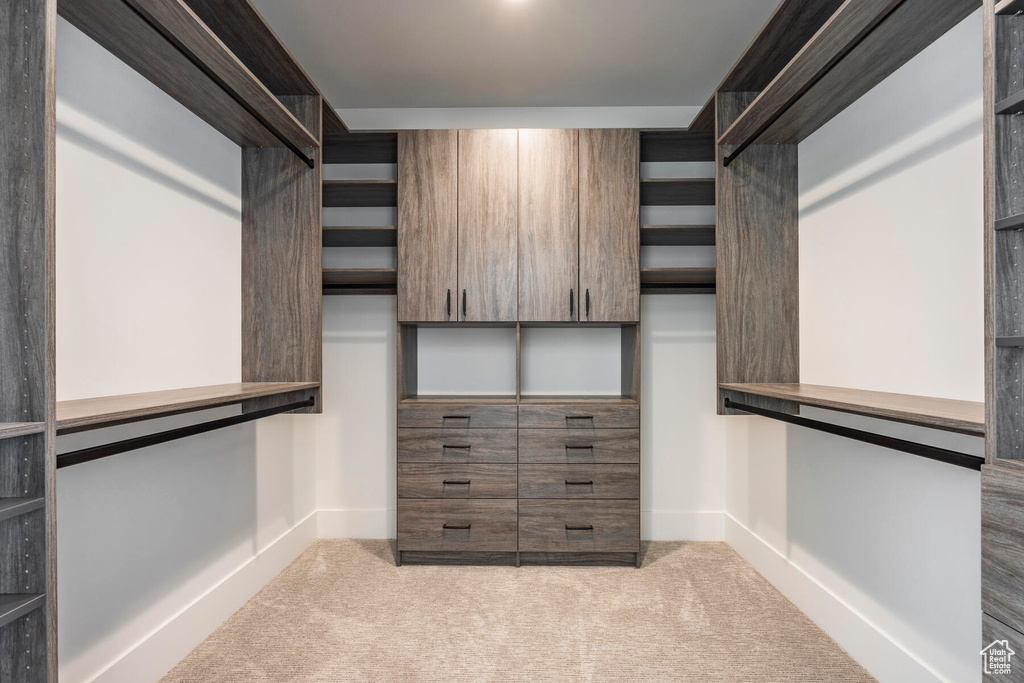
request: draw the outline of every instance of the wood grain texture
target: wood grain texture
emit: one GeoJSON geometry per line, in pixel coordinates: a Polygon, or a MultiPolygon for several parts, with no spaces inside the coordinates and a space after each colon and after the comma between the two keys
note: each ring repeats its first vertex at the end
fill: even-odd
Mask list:
{"type": "MultiPolygon", "coordinates": [[[[331,138],[325,142],[323,150],[325,164],[393,164],[398,163],[398,137],[406,133],[384,132],[386,133],[353,133],[340,137],[331,138]]],[[[432,131],[436,133],[451,133],[454,131],[432,131]]]]}
{"type": "Polygon", "coordinates": [[[458,136],[458,276],[460,320],[482,322],[516,321],[518,308],[518,220],[517,215],[518,193],[518,130],[459,130],[458,136]]]}
{"type": "Polygon", "coordinates": [[[640,552],[640,518],[639,501],[619,500],[586,501],[582,500],[520,500],[519,505],[519,552],[640,552]],[[565,526],[576,527],[593,526],[592,530],[568,530],[565,526]]]}
{"type": "Polygon", "coordinates": [[[399,550],[434,551],[517,551],[517,500],[424,500],[402,499],[398,503],[397,520],[397,546],[399,550]],[[444,529],[445,525],[471,527],[467,529],[444,529]]]}
{"type": "Polygon", "coordinates": [[[645,206],[712,206],[715,202],[715,186],[714,179],[693,178],[681,179],[672,179],[659,178],[655,179],[643,179],[640,184],[640,205],[645,206]]]}
{"type": "Polygon", "coordinates": [[[486,404],[462,402],[438,403],[417,403],[401,402],[398,407],[398,427],[445,429],[515,429],[517,425],[517,409],[515,405],[486,404]]]}
{"type": "Polygon", "coordinates": [[[450,499],[515,499],[517,495],[517,464],[458,464],[416,463],[398,462],[397,489],[399,498],[450,499]]]}
{"type": "Polygon", "coordinates": [[[524,130],[519,132],[519,319],[525,321],[572,321],[578,319],[579,285],[579,167],[578,130],[524,130]]]}
{"type": "Polygon", "coordinates": [[[399,463],[443,463],[447,464],[498,463],[517,463],[517,433],[515,429],[399,428],[397,438],[397,458],[399,463]]]}
{"type": "Polygon", "coordinates": [[[1024,668],[1020,664],[1020,653],[1024,651],[1024,635],[986,614],[982,614],[982,640],[979,650],[986,648],[995,641],[1007,640],[1009,648],[1017,654],[1010,659],[1011,665],[1009,673],[982,673],[982,680],[986,683],[1024,683],[1024,668]]]}
{"type": "Polygon", "coordinates": [[[28,423],[0,423],[0,439],[5,439],[40,433],[45,430],[45,422],[30,422],[28,423]]]}
{"type": "Polygon", "coordinates": [[[399,324],[396,335],[397,367],[396,377],[397,381],[397,397],[400,402],[415,396],[418,392],[418,330],[416,326],[399,324]]]}
{"type": "Polygon", "coordinates": [[[995,440],[997,444],[994,451],[995,464],[1005,463],[1007,459],[1024,461],[1024,438],[1021,434],[1021,425],[1024,421],[1024,403],[1022,391],[1024,384],[1024,349],[1018,348],[995,347],[994,352],[994,387],[995,403],[993,407],[995,414],[995,440]]]}
{"type": "Polygon", "coordinates": [[[984,612],[1017,630],[1024,630],[1024,473],[986,464],[982,469],[982,606],[984,612]]]}
{"type": "Polygon", "coordinates": [[[980,436],[984,435],[984,403],[956,400],[797,383],[761,384],[721,383],[720,388],[736,392],[785,400],[804,405],[819,407],[906,423],[980,436]]]}
{"type": "Polygon", "coordinates": [[[714,136],[715,130],[715,94],[713,93],[698,113],[690,123],[688,129],[694,132],[714,136]]]}
{"type": "Polygon", "coordinates": [[[642,246],[715,246],[715,225],[642,225],[640,235],[642,246]]]}
{"type": "MultiPolygon", "coordinates": [[[[717,164],[716,241],[717,370],[719,383],[799,382],[798,181],[796,145],[754,145],[728,167],[717,164]]],[[[719,131],[727,127],[752,99],[756,93],[719,93],[717,107],[719,131]]],[[[719,146],[720,159],[731,150],[731,146],[719,146]]],[[[724,413],[720,390],[719,413],[724,413]]]]}
{"type": "Polygon", "coordinates": [[[685,129],[676,130],[653,130],[640,132],[640,162],[703,162],[715,160],[715,141],[711,131],[703,133],[685,129]]]}
{"type": "Polygon", "coordinates": [[[638,429],[525,429],[519,429],[519,463],[524,464],[561,464],[640,463],[640,434],[638,429]]]}
{"type": "Polygon", "coordinates": [[[395,180],[329,180],[323,182],[322,194],[323,207],[392,207],[397,206],[398,184],[395,180]]]}
{"type": "Polygon", "coordinates": [[[0,629],[0,651],[6,654],[0,658],[0,680],[22,683],[36,683],[46,681],[53,683],[57,682],[56,664],[48,654],[48,647],[37,647],[37,644],[45,642],[47,638],[47,625],[46,612],[50,609],[48,600],[43,609],[36,609],[22,617],[18,621],[0,629]]]}
{"type": "Polygon", "coordinates": [[[228,384],[65,401],[57,402],[57,429],[62,434],[166,416],[240,403],[257,398],[285,394],[305,390],[314,391],[320,387],[318,382],[300,382],[292,383],[280,382],[248,383],[244,382],[228,384]]]}
{"type": "MultiPolygon", "coordinates": [[[[321,168],[318,149],[306,150],[317,162],[311,170],[288,149],[243,149],[242,159],[242,382],[320,382],[322,374],[322,235],[321,168]]],[[[302,121],[319,136],[321,109],[319,96],[281,98],[302,121]]],[[[257,400],[244,404],[243,410],[255,410],[268,405],[265,401],[257,400]]],[[[303,412],[320,413],[322,408],[318,389],[315,393],[317,404],[303,412]]]]}
{"type": "Polygon", "coordinates": [[[604,429],[638,429],[640,419],[639,404],[632,401],[624,401],[619,404],[605,403],[568,403],[519,405],[519,427],[523,429],[570,429],[574,430],[585,429],[595,430],[604,429]]]}
{"type": "Polygon", "coordinates": [[[640,314],[639,251],[639,131],[628,129],[586,129],[579,132],[580,230],[580,286],[583,304],[583,314],[579,319],[597,322],[637,322],[640,314]]]}
{"type": "Polygon", "coordinates": [[[517,552],[508,552],[438,551],[407,551],[401,551],[402,556],[401,563],[408,565],[437,565],[460,566],[470,565],[477,566],[517,566],[517,552]]]}
{"type": "Polygon", "coordinates": [[[520,465],[518,473],[518,494],[520,499],[640,499],[639,464],[530,464],[520,465]]]}
{"type": "Polygon", "coordinates": [[[985,429],[988,436],[985,441],[986,463],[995,464],[999,449],[996,370],[995,327],[995,236],[994,227],[998,219],[995,210],[995,166],[996,162],[994,105],[995,101],[995,85],[996,20],[992,13],[994,9],[994,0],[983,0],[982,20],[983,24],[983,111],[982,115],[983,139],[983,257],[984,263],[983,282],[984,358],[985,390],[985,429]]]}
{"type": "Polygon", "coordinates": [[[620,351],[621,355],[620,368],[620,389],[622,396],[639,402],[641,394],[641,350],[642,346],[641,333],[641,324],[622,326],[620,337],[620,351]]]}
{"type": "Polygon", "coordinates": [[[521,566],[639,566],[638,554],[630,552],[623,553],[595,552],[525,552],[519,554],[521,566]]]}
{"type": "Polygon", "coordinates": [[[349,129],[333,107],[326,98],[322,98],[322,114],[323,118],[322,139],[325,142],[349,134],[349,129]]]}
{"type": "Polygon", "coordinates": [[[641,285],[715,285],[715,268],[691,268],[645,268],[641,270],[641,285]]]}
{"type": "Polygon", "coordinates": [[[457,320],[458,276],[458,132],[451,130],[401,131],[398,136],[398,302],[398,321],[438,321],[457,320]]]}
{"type": "Polygon", "coordinates": [[[189,60],[171,40],[191,53],[205,68],[234,92],[264,120],[276,127],[284,137],[300,148],[318,146],[318,137],[289,112],[261,82],[255,77],[181,0],[60,0],[60,14],[130,66],[239,145],[245,147],[280,147],[283,143],[228,94],[206,73],[189,60]]]}

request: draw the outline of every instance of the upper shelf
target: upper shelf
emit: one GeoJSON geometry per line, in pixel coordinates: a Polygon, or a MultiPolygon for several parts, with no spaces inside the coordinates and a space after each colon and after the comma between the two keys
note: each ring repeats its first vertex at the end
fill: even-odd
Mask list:
{"type": "Polygon", "coordinates": [[[689,267],[687,268],[642,268],[640,272],[641,294],[697,294],[716,293],[716,272],[714,267],[689,267]]]}
{"type": "Polygon", "coordinates": [[[746,384],[720,383],[720,389],[791,401],[803,405],[825,408],[899,422],[980,436],[984,436],[984,403],[910,395],[807,384],[746,384]]]}
{"type": "Polygon", "coordinates": [[[337,137],[326,141],[323,150],[323,164],[397,164],[397,133],[391,132],[374,133],[355,133],[342,137],[337,137]]]}
{"type": "Polygon", "coordinates": [[[395,226],[322,226],[322,246],[327,247],[393,247],[397,245],[397,231],[395,226]]]}
{"type": "Polygon", "coordinates": [[[974,11],[980,4],[980,0],[846,0],[765,87],[747,108],[718,139],[719,144],[744,146],[754,142],[769,144],[799,143],[974,11]]]}
{"type": "Polygon", "coordinates": [[[0,439],[12,438],[22,436],[44,432],[45,424],[41,422],[17,423],[6,423],[0,422],[0,439]]]}
{"type": "Polygon", "coordinates": [[[297,151],[319,146],[318,138],[304,127],[267,87],[220,39],[183,0],[60,0],[57,8],[63,17],[241,147],[289,147],[297,151]]]}
{"type": "Polygon", "coordinates": [[[640,232],[641,245],[646,246],[714,246],[716,241],[716,227],[712,225],[642,225],[640,232]]]}
{"type": "Polygon", "coordinates": [[[327,295],[394,295],[397,291],[397,274],[395,268],[346,268],[344,269],[324,269],[322,273],[322,294],[327,295]]]}
{"type": "Polygon", "coordinates": [[[315,389],[321,386],[316,382],[244,382],[236,383],[66,401],[56,402],[58,435],[120,424],[241,403],[250,399],[315,389]]]}
{"type": "Polygon", "coordinates": [[[640,135],[640,162],[706,162],[715,160],[715,140],[711,133],[692,132],[686,129],[668,129],[664,130],[641,130],[640,135]]]}
{"type": "Polygon", "coordinates": [[[397,180],[328,180],[323,182],[323,206],[328,207],[397,207],[397,180]]]}
{"type": "Polygon", "coordinates": [[[667,179],[641,179],[640,190],[641,206],[648,206],[715,205],[715,179],[702,178],[667,179]]]}
{"type": "Polygon", "coordinates": [[[1024,12],[1024,0],[1001,0],[995,4],[995,14],[1000,15],[1011,15],[1020,12],[1024,12]]]}

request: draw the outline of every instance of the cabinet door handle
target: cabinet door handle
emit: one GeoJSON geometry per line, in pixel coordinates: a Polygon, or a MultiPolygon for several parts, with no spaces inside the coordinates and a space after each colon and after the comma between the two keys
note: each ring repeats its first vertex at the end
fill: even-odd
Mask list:
{"type": "Polygon", "coordinates": [[[446,317],[450,320],[451,312],[451,289],[449,288],[446,295],[446,317]]]}
{"type": "Polygon", "coordinates": [[[570,321],[572,321],[574,317],[574,289],[570,288],[570,321]]]}
{"type": "Polygon", "coordinates": [[[565,485],[570,486],[593,486],[593,480],[585,481],[573,481],[565,480],[565,485]]]}
{"type": "Polygon", "coordinates": [[[587,288],[585,295],[585,307],[586,319],[590,319],[590,299],[589,288],[587,288]]]}
{"type": "Polygon", "coordinates": [[[593,525],[570,525],[566,524],[565,527],[566,531],[593,531],[593,525]]]}
{"type": "Polygon", "coordinates": [[[471,484],[471,480],[443,480],[443,485],[465,485],[467,486],[471,484]]]}
{"type": "Polygon", "coordinates": [[[465,321],[467,313],[466,314],[467,308],[467,296],[466,289],[463,289],[462,298],[462,317],[465,321]]]}
{"type": "Polygon", "coordinates": [[[443,524],[443,529],[460,530],[471,530],[471,524],[457,525],[443,524]]]}

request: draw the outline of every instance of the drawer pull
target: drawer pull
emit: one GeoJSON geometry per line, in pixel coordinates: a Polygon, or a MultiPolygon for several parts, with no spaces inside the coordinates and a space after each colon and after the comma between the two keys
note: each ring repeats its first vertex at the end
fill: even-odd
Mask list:
{"type": "Polygon", "coordinates": [[[593,525],[570,525],[566,524],[565,527],[566,531],[593,531],[593,525]]]}
{"type": "Polygon", "coordinates": [[[442,529],[455,530],[471,530],[471,524],[459,525],[454,525],[444,524],[442,529]]]}
{"type": "Polygon", "coordinates": [[[443,485],[465,485],[467,486],[471,484],[471,480],[467,479],[468,480],[443,480],[443,485]]]}
{"type": "Polygon", "coordinates": [[[470,450],[472,445],[462,445],[450,444],[446,444],[441,447],[444,449],[453,449],[470,450]]]}
{"type": "Polygon", "coordinates": [[[464,420],[470,420],[472,416],[466,415],[446,415],[442,416],[442,420],[451,420],[457,419],[464,420]]]}
{"type": "Polygon", "coordinates": [[[567,423],[571,421],[593,421],[595,416],[589,415],[568,415],[564,417],[567,423]]]}
{"type": "Polygon", "coordinates": [[[591,445],[565,445],[565,448],[567,451],[572,450],[588,450],[593,451],[595,446],[591,445]]]}
{"type": "Polygon", "coordinates": [[[573,481],[565,480],[565,485],[570,486],[593,486],[593,480],[585,481],[573,481]]]}

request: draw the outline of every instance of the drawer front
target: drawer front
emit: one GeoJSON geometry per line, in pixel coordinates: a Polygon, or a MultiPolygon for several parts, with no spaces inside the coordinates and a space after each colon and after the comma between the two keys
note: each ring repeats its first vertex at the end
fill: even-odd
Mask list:
{"type": "Polygon", "coordinates": [[[451,403],[399,403],[397,427],[465,429],[506,428],[513,429],[517,428],[517,407],[513,405],[494,405],[455,402],[451,403]]]}
{"type": "Polygon", "coordinates": [[[519,463],[640,463],[640,433],[638,429],[571,429],[557,430],[547,429],[519,430],[519,463]]]}
{"type": "Polygon", "coordinates": [[[440,464],[398,463],[397,489],[399,498],[517,498],[517,466],[513,464],[440,464]]]}
{"type": "Polygon", "coordinates": [[[519,550],[523,552],[639,552],[640,534],[639,501],[605,500],[520,500],[519,505],[519,550]]]}
{"type": "Polygon", "coordinates": [[[513,429],[424,429],[402,428],[398,430],[397,443],[398,462],[437,463],[517,463],[517,432],[513,429]]]}
{"type": "Polygon", "coordinates": [[[520,465],[518,475],[518,492],[520,498],[597,499],[640,499],[639,465],[619,464],[587,465],[565,464],[561,465],[520,465]]]}
{"type": "Polygon", "coordinates": [[[397,526],[397,542],[399,550],[452,551],[517,551],[517,500],[418,500],[402,499],[398,501],[397,526]]]}
{"type": "Polygon", "coordinates": [[[613,404],[589,403],[567,403],[559,404],[519,405],[519,427],[523,429],[600,429],[615,428],[638,429],[640,425],[639,405],[635,403],[613,404]]]}

